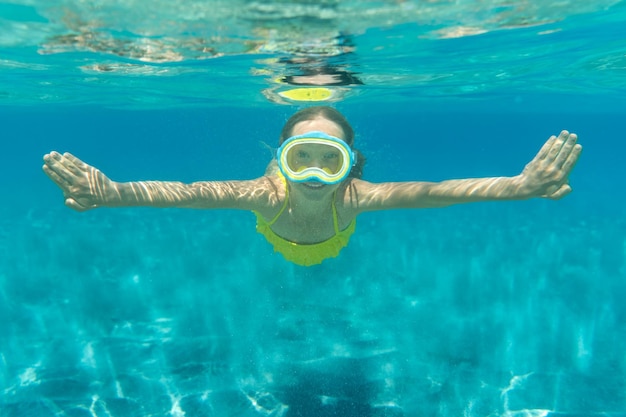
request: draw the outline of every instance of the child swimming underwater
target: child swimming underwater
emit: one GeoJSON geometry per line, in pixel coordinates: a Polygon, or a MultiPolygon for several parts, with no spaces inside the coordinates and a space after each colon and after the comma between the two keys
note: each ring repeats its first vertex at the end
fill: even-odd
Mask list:
{"type": "Polygon", "coordinates": [[[43,171],[62,189],[67,207],[80,211],[101,207],[122,207],[137,206],[195,208],[199,209],[232,208],[253,211],[257,218],[257,230],[289,261],[306,266],[317,264],[328,258],[336,257],[347,244],[355,229],[358,214],[369,211],[403,208],[426,208],[481,201],[519,200],[537,197],[560,199],[571,192],[568,177],[582,151],[575,135],[563,130],[559,136],[551,136],[531,161],[518,176],[452,180],[437,182],[400,182],[372,183],[360,179],[365,160],[354,147],[354,132],[345,117],[333,107],[317,106],[303,109],[293,115],[283,127],[275,160],[270,163],[264,176],[252,180],[232,181],[205,181],[190,183],[153,181],[113,182],[100,171],[68,153],[52,152],[44,156],[43,171]]]}

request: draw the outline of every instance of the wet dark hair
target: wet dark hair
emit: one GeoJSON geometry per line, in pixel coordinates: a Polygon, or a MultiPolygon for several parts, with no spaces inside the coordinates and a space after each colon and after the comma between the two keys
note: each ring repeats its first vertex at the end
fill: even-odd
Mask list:
{"type": "Polygon", "coordinates": [[[319,118],[323,118],[332,121],[340,127],[344,135],[343,139],[352,149],[356,156],[356,163],[352,168],[348,177],[361,178],[363,173],[363,168],[367,159],[358,150],[354,148],[354,131],[352,127],[345,117],[339,111],[332,107],[326,106],[311,106],[303,109],[297,112],[290,117],[285,124],[282,130],[279,141],[279,145],[292,136],[293,129],[298,122],[313,120],[319,118]]]}

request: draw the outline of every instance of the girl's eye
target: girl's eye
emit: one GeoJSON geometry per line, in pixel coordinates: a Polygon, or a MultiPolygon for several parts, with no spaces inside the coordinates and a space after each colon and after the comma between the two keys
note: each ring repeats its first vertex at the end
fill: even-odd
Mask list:
{"type": "Polygon", "coordinates": [[[309,156],[307,152],[303,151],[298,151],[297,156],[299,157],[297,158],[305,159],[303,158],[308,158],[308,156],[309,156]]]}
{"type": "Polygon", "coordinates": [[[338,154],[334,153],[328,153],[324,155],[325,159],[334,159],[338,158],[338,154]]]}

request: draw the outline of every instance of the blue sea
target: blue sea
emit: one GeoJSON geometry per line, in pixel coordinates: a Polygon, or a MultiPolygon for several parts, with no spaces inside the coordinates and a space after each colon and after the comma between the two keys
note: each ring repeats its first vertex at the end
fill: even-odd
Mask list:
{"type": "Polygon", "coordinates": [[[626,113],[626,1],[375,0],[214,0],[17,0],[0,2],[0,136],[2,145],[0,227],[0,417],[197,417],[214,416],[263,417],[609,417],[626,416],[626,178],[624,121],[626,113]],[[444,179],[518,175],[548,137],[565,129],[577,133],[585,150],[569,181],[574,192],[562,199],[467,204],[437,209],[386,211],[361,215],[349,245],[338,257],[309,268],[287,263],[255,230],[255,215],[245,211],[138,208],[96,209],[81,214],[64,206],[62,193],[40,169],[45,152],[71,152],[117,181],[147,180],[184,181],[248,179],[263,175],[286,119],[300,108],[323,104],[338,108],[356,129],[356,146],[368,158],[363,178],[369,181],[440,181],[444,179]]]}

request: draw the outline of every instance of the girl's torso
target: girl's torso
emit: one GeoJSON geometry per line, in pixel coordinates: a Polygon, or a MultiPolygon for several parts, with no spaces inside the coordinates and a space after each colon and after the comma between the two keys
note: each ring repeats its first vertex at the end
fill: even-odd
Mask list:
{"type": "Polygon", "coordinates": [[[348,228],[356,216],[353,210],[349,210],[344,203],[343,198],[348,184],[342,184],[332,195],[332,199],[311,214],[295,208],[289,194],[289,186],[284,179],[277,175],[273,175],[270,179],[275,186],[275,196],[271,200],[272,204],[260,213],[270,226],[273,232],[285,239],[292,242],[302,244],[312,244],[326,241],[337,234],[337,230],[342,231],[348,228]]]}

